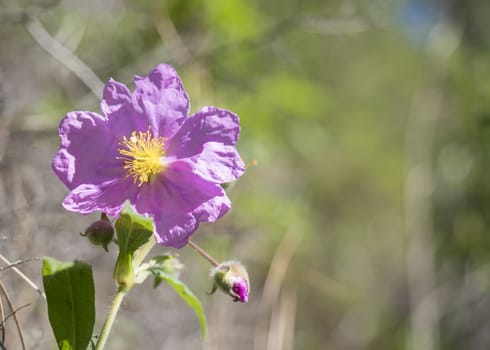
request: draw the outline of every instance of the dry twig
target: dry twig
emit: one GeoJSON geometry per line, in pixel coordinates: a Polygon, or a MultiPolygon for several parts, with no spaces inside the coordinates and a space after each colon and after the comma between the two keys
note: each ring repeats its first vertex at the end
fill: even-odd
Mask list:
{"type": "Polygon", "coordinates": [[[28,31],[41,48],[43,49],[72,72],[75,75],[88,87],[93,94],[99,98],[101,98],[104,85],[97,75],[75,54],[64,46],[53,37],[49,33],[37,18],[32,17],[25,24],[28,31]]]}
{"type": "MultiPolygon", "coordinates": [[[[1,254],[0,255],[0,259],[4,261],[4,263],[5,263],[11,267],[14,272],[15,272],[30,286],[39,294],[45,299],[46,299],[45,293],[30,279],[16,267],[15,266],[11,266],[12,264],[10,261],[1,254]]],[[[33,258],[30,260],[36,260],[40,258],[38,258],[33,258]]]]}
{"type": "Polygon", "coordinates": [[[12,302],[6,289],[3,283],[0,280],[0,290],[5,298],[10,309],[16,325],[20,340],[22,345],[22,349],[25,350],[27,349],[26,346],[22,328],[19,321],[17,316],[16,311],[13,306],[12,302]]]}
{"type": "MultiPolygon", "coordinates": [[[[13,262],[6,266],[0,267],[0,272],[27,262],[38,260],[42,259],[39,257],[33,257],[35,258],[30,258],[18,260],[13,262]]],[[[5,260],[4,261],[5,263],[5,260]]]]}

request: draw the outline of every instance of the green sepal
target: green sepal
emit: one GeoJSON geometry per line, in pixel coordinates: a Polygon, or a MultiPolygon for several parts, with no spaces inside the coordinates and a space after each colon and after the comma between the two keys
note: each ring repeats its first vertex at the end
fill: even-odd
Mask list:
{"type": "Polygon", "coordinates": [[[152,219],[143,217],[132,213],[122,213],[116,221],[115,225],[118,244],[119,246],[119,251],[125,254],[133,255],[135,251],[149,240],[153,233],[153,223],[152,219]]]}
{"type": "Polygon", "coordinates": [[[124,255],[119,253],[115,266],[114,273],[114,279],[116,283],[117,287],[122,289],[125,291],[129,291],[134,284],[135,277],[134,273],[132,256],[129,254],[124,255]]]}
{"type": "Polygon", "coordinates": [[[127,207],[115,222],[116,234],[119,247],[119,252],[114,271],[114,279],[118,287],[127,291],[132,287],[135,281],[135,276],[133,266],[133,256],[136,251],[149,240],[153,233],[153,220],[140,216],[131,211],[127,207]]]}
{"type": "Polygon", "coordinates": [[[220,265],[219,267],[215,269],[214,280],[213,290],[211,294],[215,292],[217,288],[221,289],[223,291],[228,294],[232,287],[228,280],[226,278],[227,274],[230,270],[230,267],[226,265],[220,265]]]}
{"type": "Polygon", "coordinates": [[[210,292],[205,292],[209,295],[211,295],[215,293],[218,289],[218,285],[215,283],[214,282],[212,288],[210,292]]]}

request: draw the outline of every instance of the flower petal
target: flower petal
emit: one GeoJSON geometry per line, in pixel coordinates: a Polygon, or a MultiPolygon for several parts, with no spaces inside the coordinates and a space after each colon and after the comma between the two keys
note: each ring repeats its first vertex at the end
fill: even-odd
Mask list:
{"type": "Polygon", "coordinates": [[[190,213],[203,203],[214,197],[222,195],[222,190],[220,186],[209,182],[192,173],[171,165],[160,175],[149,183],[144,184],[139,188],[138,195],[133,203],[137,212],[141,214],[148,214],[152,216],[162,212],[174,214],[190,213]]]}
{"type": "Polygon", "coordinates": [[[59,149],[52,162],[52,167],[54,171],[60,179],[70,190],[82,184],[95,184],[104,182],[112,178],[125,175],[120,160],[117,160],[117,148],[113,145],[116,141],[107,126],[107,122],[106,118],[95,113],[89,112],[69,112],[62,121],[59,128],[59,133],[61,140],[61,144],[59,149]]]}
{"type": "Polygon", "coordinates": [[[205,107],[187,119],[172,139],[168,141],[167,154],[179,158],[186,158],[194,156],[202,152],[204,144],[208,142],[214,142],[226,145],[234,146],[238,139],[240,130],[239,121],[239,117],[235,114],[227,110],[214,107],[205,107]]]}
{"type": "Polygon", "coordinates": [[[196,174],[208,181],[216,183],[227,183],[235,180],[243,174],[245,170],[244,164],[234,146],[226,145],[215,142],[209,142],[204,144],[202,152],[195,156],[178,160],[173,163],[173,167],[180,167],[185,170],[196,174]]]}
{"type": "Polygon", "coordinates": [[[123,206],[124,201],[129,198],[133,197],[138,188],[132,184],[132,180],[127,178],[120,179],[109,181],[99,185],[89,184],[83,184],[75,188],[68,194],[63,203],[65,209],[82,214],[86,214],[99,211],[104,212],[111,216],[118,216],[123,206]]]}
{"type": "Polygon", "coordinates": [[[155,226],[155,232],[154,236],[157,243],[161,245],[177,248],[181,248],[186,245],[192,233],[196,231],[198,227],[198,224],[196,220],[191,214],[183,215],[174,215],[172,216],[167,214],[165,215],[160,215],[154,218],[155,226]]]}
{"type": "Polygon", "coordinates": [[[222,194],[212,198],[199,206],[190,213],[181,215],[170,215],[167,213],[161,213],[154,217],[155,225],[155,238],[158,243],[165,246],[170,246],[176,248],[181,248],[187,244],[190,237],[197,229],[200,222],[214,222],[228,212],[231,207],[231,203],[224,191],[221,190],[222,194]]]}
{"type": "Polygon", "coordinates": [[[226,193],[219,185],[216,187],[220,194],[205,202],[193,210],[192,214],[198,222],[213,222],[217,220],[227,213],[231,208],[231,202],[226,193]]]}
{"type": "Polygon", "coordinates": [[[116,81],[111,78],[105,86],[104,88],[102,101],[101,102],[101,109],[104,115],[108,115],[118,110],[123,106],[131,103],[131,93],[125,85],[121,83],[116,81]]]}
{"type": "Polygon", "coordinates": [[[136,89],[133,94],[133,102],[135,110],[139,113],[146,116],[152,128],[153,132],[160,136],[167,137],[171,136],[179,127],[188,115],[190,105],[188,96],[185,90],[182,82],[174,68],[170,65],[164,64],[160,64],[146,77],[135,76],[134,81],[135,81],[136,89]]]}
{"type": "Polygon", "coordinates": [[[154,217],[156,229],[155,236],[157,241],[161,244],[176,247],[180,247],[186,244],[189,237],[197,228],[199,222],[212,222],[225,214],[231,207],[230,201],[223,190],[219,185],[211,183],[192,173],[178,168],[170,167],[158,178],[149,184],[145,184],[140,187],[137,197],[133,204],[137,212],[141,214],[147,214],[154,217]]]}

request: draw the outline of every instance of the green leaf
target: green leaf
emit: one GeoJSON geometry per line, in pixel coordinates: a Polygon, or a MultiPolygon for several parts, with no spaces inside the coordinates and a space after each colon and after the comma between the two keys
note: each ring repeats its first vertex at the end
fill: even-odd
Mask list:
{"type": "Polygon", "coordinates": [[[120,215],[115,224],[116,231],[120,252],[120,253],[132,255],[138,248],[147,242],[153,233],[153,220],[131,213],[124,213],[120,215]]]}
{"type": "Polygon", "coordinates": [[[160,273],[164,273],[177,279],[179,278],[181,270],[185,267],[174,255],[169,253],[153,257],[150,261],[150,265],[149,270],[155,269],[161,269],[157,272],[153,272],[156,276],[160,273]]]}
{"type": "Polygon", "coordinates": [[[170,285],[197,315],[201,328],[202,333],[202,337],[205,338],[207,330],[207,324],[202,305],[199,300],[188,287],[174,276],[166,273],[162,270],[153,269],[152,272],[155,276],[155,283],[156,285],[162,281],[163,281],[170,285]]]}
{"type": "Polygon", "coordinates": [[[94,285],[91,266],[83,262],[77,261],[66,263],[61,262],[52,258],[46,257],[43,260],[42,270],[43,282],[47,300],[49,320],[55,336],[59,349],[64,350],[86,350],[91,338],[95,319],[94,289],[94,285]]]}
{"type": "Polygon", "coordinates": [[[136,270],[135,283],[142,284],[151,274],[155,275],[162,272],[172,275],[178,279],[180,271],[184,266],[170,253],[167,253],[162,255],[156,256],[151,259],[147,262],[141,264],[136,270]]]}

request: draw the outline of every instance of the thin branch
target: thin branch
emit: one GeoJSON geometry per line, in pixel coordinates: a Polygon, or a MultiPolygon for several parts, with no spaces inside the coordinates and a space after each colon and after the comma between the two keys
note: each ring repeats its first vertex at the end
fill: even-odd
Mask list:
{"type": "Polygon", "coordinates": [[[296,319],[297,294],[296,287],[292,286],[284,291],[281,291],[278,302],[277,301],[272,310],[269,328],[268,340],[266,349],[271,350],[276,350],[293,349],[294,339],[294,331],[296,319]]]}
{"type": "Polygon", "coordinates": [[[200,59],[207,60],[222,56],[228,53],[235,51],[249,50],[258,48],[266,44],[287,33],[297,25],[300,17],[299,15],[303,6],[303,0],[296,0],[294,6],[289,15],[261,33],[261,34],[253,38],[240,40],[238,41],[207,48],[202,50],[195,55],[190,57],[190,60],[198,60],[200,59]]]}
{"type": "Polygon", "coordinates": [[[299,243],[299,238],[289,231],[283,237],[272,259],[265,282],[259,306],[260,314],[255,328],[254,345],[254,349],[262,349],[266,348],[268,341],[266,331],[268,318],[266,313],[273,308],[275,302],[279,299],[281,288],[283,284],[291,262],[299,243]]]}
{"type": "Polygon", "coordinates": [[[0,11],[0,23],[19,23],[24,24],[26,28],[38,45],[75,75],[85,84],[94,95],[100,99],[102,95],[104,84],[89,66],[84,63],[81,59],[70,50],[63,45],[51,35],[37,18],[40,13],[57,5],[61,0],[53,0],[40,5],[36,7],[29,7],[25,9],[10,11],[0,11]]]}
{"type": "Polygon", "coordinates": [[[21,310],[31,305],[31,303],[28,303],[19,307],[15,310],[13,311],[8,315],[6,317],[0,325],[3,327],[8,319],[11,317],[12,317],[21,310]]]}
{"type": "Polygon", "coordinates": [[[11,300],[7,291],[3,283],[0,280],[0,290],[4,296],[8,304],[11,311],[12,311],[14,320],[16,325],[20,340],[22,345],[22,349],[25,350],[27,349],[26,346],[24,337],[22,329],[11,300]]]}
{"type": "Polygon", "coordinates": [[[189,246],[208,261],[215,267],[217,267],[219,264],[217,260],[216,260],[212,257],[206,252],[196,244],[190,240],[189,239],[188,244],[189,246]]]}
{"type": "Polygon", "coordinates": [[[405,189],[404,200],[405,228],[408,239],[406,261],[409,297],[411,306],[410,313],[410,322],[411,330],[408,349],[433,350],[438,348],[438,327],[439,311],[438,300],[434,298],[427,299],[425,295],[434,295],[430,293],[436,288],[437,281],[434,252],[431,188],[433,183],[432,160],[434,134],[437,128],[442,100],[442,93],[441,88],[431,91],[429,87],[414,95],[412,109],[408,119],[405,134],[405,189]],[[426,299],[424,308],[417,308],[422,299],[426,299]]]}
{"type": "Polygon", "coordinates": [[[0,317],[2,321],[0,324],[1,338],[1,343],[3,344],[5,341],[5,328],[4,323],[6,320],[4,310],[3,301],[2,303],[2,298],[0,298],[0,317]]]}
{"type": "Polygon", "coordinates": [[[41,258],[39,257],[33,257],[35,258],[30,258],[18,260],[13,262],[6,266],[0,267],[0,272],[24,263],[37,260],[41,260],[41,258]]]}
{"type": "Polygon", "coordinates": [[[162,40],[168,48],[169,51],[177,62],[185,62],[191,60],[192,54],[191,50],[187,47],[184,41],[178,32],[174,24],[168,14],[168,11],[159,11],[154,13],[153,18],[154,24],[157,31],[162,40]]]}
{"type": "MultiPolygon", "coordinates": [[[[21,278],[39,294],[46,300],[46,296],[44,292],[30,279],[16,267],[12,267],[12,270],[18,274],[21,278]]],[[[1,254],[0,255],[0,259],[4,261],[7,265],[12,265],[12,263],[6,258],[1,254]]]]}
{"type": "Polygon", "coordinates": [[[459,44],[461,37],[461,30],[456,28],[451,32],[444,32],[445,38],[435,29],[440,30],[444,23],[440,23],[433,28],[426,50],[438,64],[424,76],[426,80],[422,89],[414,93],[410,112],[405,129],[404,159],[405,167],[404,218],[407,237],[406,266],[409,298],[410,302],[410,330],[408,334],[408,349],[423,350],[433,350],[439,348],[439,329],[440,311],[437,289],[437,272],[435,254],[432,189],[434,181],[434,173],[433,158],[435,151],[435,145],[436,133],[442,122],[443,110],[444,83],[447,78],[447,69],[450,57],[459,44]]]}
{"type": "Polygon", "coordinates": [[[97,75],[77,56],[55,39],[49,33],[37,18],[31,17],[25,24],[27,30],[38,44],[43,49],[72,72],[74,74],[87,86],[96,97],[101,98],[104,85],[97,75]]]}
{"type": "Polygon", "coordinates": [[[250,50],[259,48],[285,34],[293,28],[294,28],[297,23],[298,18],[296,14],[294,14],[280,21],[276,24],[255,38],[251,39],[247,39],[236,42],[229,43],[218,46],[212,47],[199,53],[190,59],[202,59],[207,60],[222,56],[228,53],[235,51],[250,50]]]}

